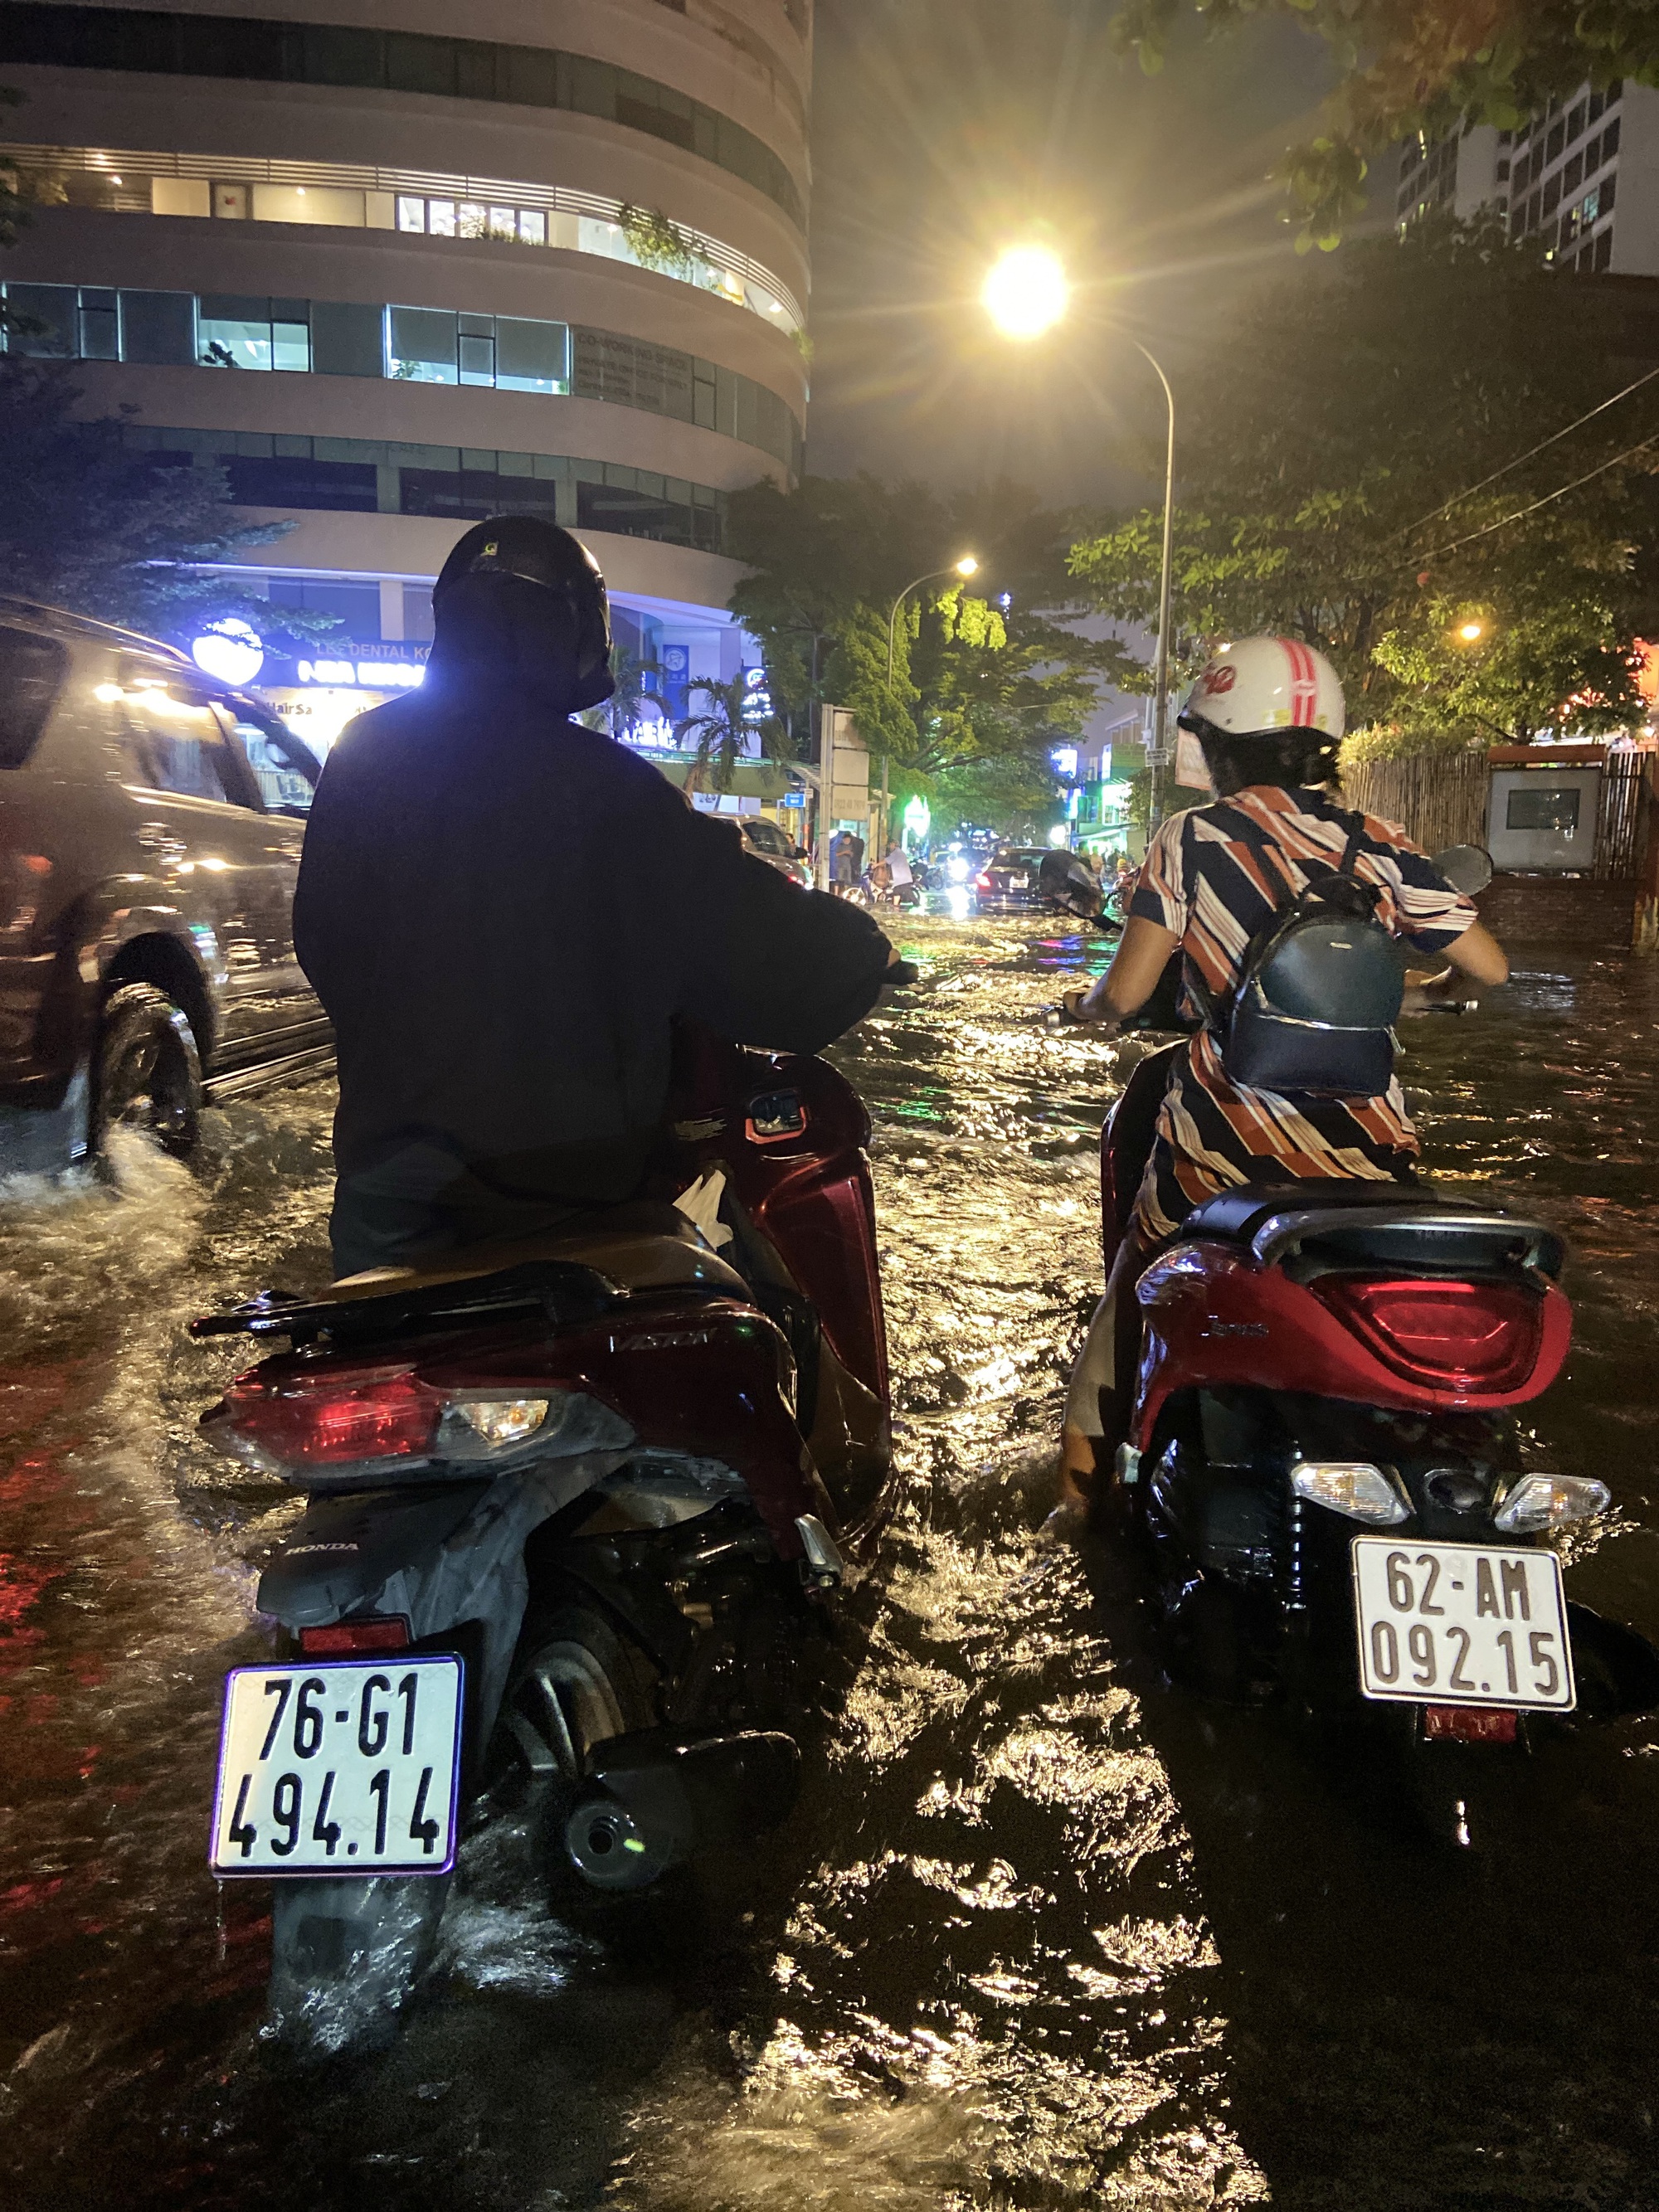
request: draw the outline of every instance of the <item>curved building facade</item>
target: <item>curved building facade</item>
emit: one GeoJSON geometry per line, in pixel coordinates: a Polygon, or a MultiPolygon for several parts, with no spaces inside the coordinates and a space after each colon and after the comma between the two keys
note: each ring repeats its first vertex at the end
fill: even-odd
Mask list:
{"type": "Polygon", "coordinates": [[[265,0],[272,14],[202,0],[163,8],[11,0],[0,9],[0,80],[23,92],[3,149],[38,212],[0,268],[9,307],[31,326],[12,346],[76,357],[88,412],[137,409],[128,435],[185,465],[223,465],[239,505],[295,526],[236,574],[253,592],[340,618],[314,661],[295,662],[283,704],[320,738],[402,665],[410,681],[430,625],[430,583],[460,526],[501,507],[539,510],[583,534],[611,580],[622,641],[659,664],[670,712],[687,681],[741,667],[744,643],[723,611],[738,571],[724,552],[726,495],[763,476],[787,482],[798,474],[804,429],[811,0],[474,0],[461,39],[441,0],[265,0]]]}

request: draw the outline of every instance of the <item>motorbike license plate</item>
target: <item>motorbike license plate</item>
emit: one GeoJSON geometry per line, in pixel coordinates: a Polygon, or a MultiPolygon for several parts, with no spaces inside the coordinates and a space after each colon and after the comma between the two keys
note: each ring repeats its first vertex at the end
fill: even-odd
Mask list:
{"type": "Polygon", "coordinates": [[[271,1877],[447,1873],[454,1860],[463,1677],[460,1658],[446,1655],[278,1665],[233,1669],[227,1680],[210,1863],[216,1875],[271,1877]]]}
{"type": "Polygon", "coordinates": [[[1425,1544],[1364,1536],[1352,1540],[1352,1560],[1362,1691],[1366,1698],[1425,1704],[1570,1710],[1577,1702],[1559,1561],[1548,1549],[1503,1550],[1455,1544],[1425,1544]]]}

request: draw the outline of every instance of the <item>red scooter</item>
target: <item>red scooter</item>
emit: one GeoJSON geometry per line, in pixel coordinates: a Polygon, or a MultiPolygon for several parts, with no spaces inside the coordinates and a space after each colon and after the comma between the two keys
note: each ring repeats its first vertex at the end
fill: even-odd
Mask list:
{"type": "Polygon", "coordinates": [[[431,1954],[467,1808],[501,1789],[526,1797],[555,1851],[599,1889],[642,1889],[711,1843],[739,1840],[783,1817],[793,1798],[806,1702],[797,1680],[847,1568],[872,1542],[890,1505],[889,1389],[864,1108],[845,1081],[820,1060],[766,1055],[687,1035],[679,1050],[672,1145],[653,1197],[575,1220],[532,1243],[463,1253],[428,1268],[342,1282],[311,1300],[270,1293],[193,1325],[198,1336],[236,1332],[287,1345],[234,1380],[202,1425],[215,1444],[307,1495],[307,1510],[264,1562],[257,1602],[279,1626],[273,1660],[228,1677],[210,1858],[216,1875],[275,1881],[271,2011],[283,2027],[336,2039],[401,2004],[431,1954]]]}
{"type": "MultiPolygon", "coordinates": [[[[1571,1307],[1559,1284],[1564,1246],[1548,1226],[1413,1185],[1358,1182],[1244,1186],[1208,1200],[1188,1216],[1176,1241],[1151,1256],[1134,1288],[1139,1325],[1131,1429],[1107,1475],[1107,1510],[1140,1538],[1152,1562],[1165,1644],[1175,1672],[1196,1686],[1228,1696],[1279,1692],[1345,1728],[1366,1716],[1410,1753],[1419,1803],[1460,1842],[1470,1841],[1471,1746],[1527,1747],[1532,1731],[1581,1703],[1626,1711],[1659,1698],[1659,1658],[1642,1639],[1566,1601],[1551,1534],[1607,1509],[1603,1482],[1528,1466],[1515,1414],[1554,1382],[1570,1346],[1571,1307]]],[[[1102,1132],[1103,1245],[1109,1274],[1128,1224],[1177,1042],[1142,1059],[1102,1132]]],[[[1158,1025],[1175,1026],[1174,975],[1159,987],[1158,1025]]],[[[1097,895],[1079,881],[1064,902],[1090,918],[1097,895]]]]}

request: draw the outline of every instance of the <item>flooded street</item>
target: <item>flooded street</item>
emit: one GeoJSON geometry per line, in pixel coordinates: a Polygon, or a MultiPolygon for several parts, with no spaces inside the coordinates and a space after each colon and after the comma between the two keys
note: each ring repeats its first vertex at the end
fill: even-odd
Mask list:
{"type": "MultiPolygon", "coordinates": [[[[262,1284],[302,1289],[325,1279],[329,1085],[316,1083],[210,1115],[198,1164],[124,1154],[120,1188],[10,1188],[0,1227],[0,2201],[11,2208],[529,2212],[605,2205],[626,2212],[966,2212],[967,2207],[1643,2208],[1659,2205],[1659,1716],[1584,1730],[1538,1758],[1501,1847],[1477,1861],[1432,1850],[1305,1757],[1277,1714],[1202,1705],[1166,1686],[1121,1562],[1042,1540],[1062,1381],[1098,1284],[1096,1136],[1139,1048],[1046,1029],[1041,1011],[1098,952],[1037,923],[927,921],[896,931],[924,981],[836,1054],[870,1103],[907,1503],[857,1598],[847,1692],[790,1824],[750,1857],[707,1869],[696,1893],[617,1906],[529,1879],[511,1822],[487,1826],[465,1846],[436,1981],[392,2049],[296,2074],[261,2037],[268,1891],[210,1881],[204,1863],[222,1675],[262,1649],[244,1553],[291,1508],[281,1490],[206,1449],[193,1425],[248,1348],[187,1342],[185,1320],[262,1284]]],[[[1474,1021],[1415,1024],[1407,1071],[1432,1172],[1545,1216],[1569,1238],[1577,1334],[1567,1373],[1533,1420],[1548,1464],[1612,1483],[1615,1512],[1570,1553],[1569,1594],[1659,1640],[1659,964],[1522,952],[1516,983],[1474,1021]]]]}

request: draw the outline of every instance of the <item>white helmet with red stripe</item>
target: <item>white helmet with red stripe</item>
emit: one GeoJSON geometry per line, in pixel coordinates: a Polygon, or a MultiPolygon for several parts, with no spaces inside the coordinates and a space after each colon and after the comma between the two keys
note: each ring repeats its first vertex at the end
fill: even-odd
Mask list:
{"type": "Polygon", "coordinates": [[[1295,731],[1316,732],[1333,740],[1342,738],[1346,721],[1343,689],[1334,669],[1322,653],[1296,639],[1261,635],[1217,647],[1196,681],[1178,717],[1180,725],[1202,738],[1208,731],[1237,736],[1274,736],[1295,731]]]}

